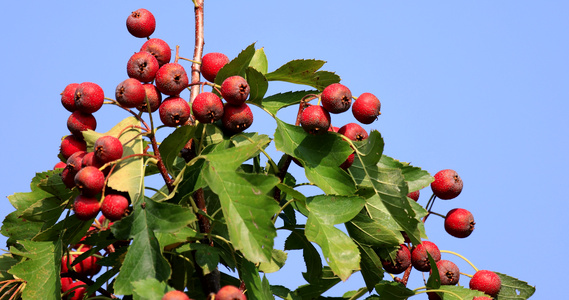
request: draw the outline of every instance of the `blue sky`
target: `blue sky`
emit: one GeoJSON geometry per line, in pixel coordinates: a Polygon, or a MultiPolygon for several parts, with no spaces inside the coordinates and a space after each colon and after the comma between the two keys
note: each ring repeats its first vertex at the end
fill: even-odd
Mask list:
{"type": "MultiPolygon", "coordinates": [[[[420,167],[433,174],[442,169],[455,169],[464,181],[464,191],[455,201],[437,201],[434,211],[444,214],[452,208],[462,207],[472,211],[477,224],[474,233],[466,239],[453,238],[444,232],[442,218],[430,217],[426,225],[428,237],[442,249],[455,251],[467,257],[480,269],[489,269],[514,276],[537,286],[536,299],[551,299],[561,295],[567,265],[563,251],[566,246],[568,167],[569,101],[569,5],[560,1],[242,1],[205,1],[205,52],[222,52],[232,58],[252,42],[265,49],[271,71],[292,59],[313,58],[328,61],[323,69],[336,72],[355,95],[371,91],[382,101],[382,114],[378,121],[364,127],[379,130],[386,141],[385,154],[420,167]]],[[[4,58],[0,83],[4,107],[0,121],[0,133],[3,139],[0,155],[4,161],[0,195],[5,197],[14,193],[29,191],[29,183],[35,172],[51,169],[56,162],[60,138],[67,133],[66,122],[69,113],[61,106],[59,94],[68,83],[90,81],[100,84],[111,98],[117,84],[126,78],[126,61],[144,42],[126,31],[125,20],[132,10],[143,7],[153,12],[157,20],[155,36],[180,47],[181,56],[191,57],[193,52],[193,11],[191,1],[43,1],[25,2],[9,1],[0,12],[4,58]]],[[[288,267],[269,277],[272,284],[296,285],[304,283],[299,274],[305,269],[299,253],[290,253],[288,267]]],[[[126,116],[114,107],[105,107],[97,113],[98,131],[105,131],[126,116]]],[[[254,110],[256,119],[249,130],[274,134],[274,122],[254,110]]],[[[362,278],[355,276],[333,291],[347,291],[363,286],[362,278]]],[[[0,205],[0,217],[4,218],[13,209],[6,198],[0,205]]],[[[409,287],[422,287],[420,274],[414,271],[409,287]]],[[[353,122],[353,117],[348,115],[335,117],[337,124],[353,122]]],[[[431,194],[429,188],[423,190],[419,202],[425,204],[431,194]]],[[[274,85],[269,92],[285,91],[290,85],[274,85]]],[[[468,266],[462,263],[463,272],[473,274],[468,266]]]]}

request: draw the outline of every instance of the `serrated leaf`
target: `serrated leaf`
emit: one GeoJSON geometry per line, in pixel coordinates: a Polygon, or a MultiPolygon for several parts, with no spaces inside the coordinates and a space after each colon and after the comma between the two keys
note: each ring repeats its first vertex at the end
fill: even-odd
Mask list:
{"type": "Polygon", "coordinates": [[[261,105],[262,100],[268,89],[268,81],[261,72],[254,68],[250,67],[246,69],[246,78],[247,82],[250,87],[250,93],[247,102],[253,103],[257,105],[261,105]]]}
{"type": "Polygon", "coordinates": [[[299,126],[290,125],[276,118],[277,124],[277,128],[275,134],[275,145],[276,149],[294,157],[301,161],[304,165],[306,178],[323,190],[326,194],[339,195],[352,195],[355,191],[355,185],[350,175],[339,167],[353,151],[347,142],[344,141],[340,135],[332,133],[327,133],[320,135],[311,135],[307,133],[299,126]]]}
{"type": "Polygon", "coordinates": [[[18,259],[17,261],[11,254],[7,253],[0,256],[0,282],[6,280],[14,279],[12,275],[8,273],[8,270],[13,266],[18,263],[18,259]]]}
{"type": "Polygon", "coordinates": [[[325,63],[326,61],[310,59],[305,60],[295,60],[288,62],[274,71],[265,75],[269,81],[283,81],[298,84],[308,85],[322,91],[327,86],[331,84],[340,82],[340,77],[334,73],[326,71],[318,71],[325,63]]]}
{"type": "Polygon", "coordinates": [[[223,81],[227,78],[231,76],[238,75],[246,78],[246,70],[249,66],[251,61],[255,55],[256,52],[254,47],[255,43],[253,43],[245,49],[239,53],[237,57],[232,60],[218,71],[215,80],[215,84],[221,85],[223,81]]]}
{"type": "Polygon", "coordinates": [[[24,257],[24,259],[10,269],[8,273],[26,281],[26,285],[22,295],[22,299],[60,299],[60,292],[61,286],[59,274],[61,266],[62,247],[60,241],[52,242],[36,242],[23,240],[18,242],[24,247],[21,251],[12,246],[10,250],[13,254],[24,257]]]}
{"type": "Polygon", "coordinates": [[[284,250],[296,250],[303,249],[303,256],[306,266],[307,271],[304,274],[304,276],[309,283],[316,283],[322,276],[322,261],[320,255],[316,249],[312,244],[306,237],[303,230],[293,229],[290,234],[285,241],[284,250]]]}
{"type": "Polygon", "coordinates": [[[245,283],[247,291],[247,299],[254,300],[261,300],[274,299],[271,290],[269,283],[265,276],[261,279],[259,272],[253,263],[247,260],[243,260],[242,265],[240,271],[241,277],[245,283]]]}
{"type": "Polygon", "coordinates": [[[205,275],[210,273],[216,269],[219,262],[219,252],[217,248],[208,246],[204,247],[200,247],[195,253],[195,258],[196,264],[200,266],[203,270],[203,274],[205,275]]]}
{"type": "Polygon", "coordinates": [[[297,104],[299,104],[304,97],[311,94],[316,94],[319,92],[315,90],[311,90],[307,91],[293,91],[282,93],[272,95],[264,98],[262,104],[265,109],[274,115],[276,115],[278,111],[282,108],[297,104]]]}
{"type": "Polygon", "coordinates": [[[368,292],[371,292],[374,288],[382,279],[384,275],[382,265],[380,259],[375,252],[371,247],[359,244],[356,240],[356,244],[357,244],[360,251],[361,261],[360,263],[362,276],[366,285],[368,292]]]}
{"type": "Polygon", "coordinates": [[[512,299],[527,299],[532,296],[535,292],[535,287],[531,286],[526,282],[522,281],[518,279],[502,273],[494,272],[499,276],[501,280],[501,288],[496,298],[497,300],[512,299]]]}
{"type": "Polygon", "coordinates": [[[272,293],[282,299],[287,300],[302,300],[302,298],[298,296],[289,289],[283,286],[279,285],[272,285],[271,288],[272,293]]]}
{"type": "Polygon", "coordinates": [[[411,290],[406,287],[402,283],[390,281],[384,281],[379,282],[375,287],[376,291],[379,295],[378,299],[392,300],[399,299],[406,299],[411,296],[415,295],[415,292],[411,290]]]}
{"type": "Polygon", "coordinates": [[[287,253],[281,250],[277,249],[273,249],[272,251],[272,255],[271,260],[269,263],[260,263],[259,268],[260,271],[264,273],[271,273],[279,271],[285,264],[285,263],[287,259],[287,253]]]}
{"type": "Polygon", "coordinates": [[[429,252],[426,252],[428,257],[429,263],[431,267],[431,271],[426,285],[427,289],[438,289],[441,285],[440,272],[439,274],[438,268],[435,261],[429,252]]]}
{"type": "Polygon", "coordinates": [[[147,278],[132,283],[134,290],[133,298],[136,300],[151,300],[162,299],[165,293],[175,290],[175,289],[169,286],[165,282],[161,282],[153,278],[147,278]]]}
{"type": "Polygon", "coordinates": [[[196,126],[182,126],[176,129],[165,138],[162,142],[159,147],[159,151],[162,158],[165,166],[169,173],[175,176],[178,174],[179,170],[175,168],[174,160],[178,157],[180,152],[184,147],[189,140],[196,134],[196,126]]]}
{"type": "Polygon", "coordinates": [[[366,212],[361,212],[348,222],[346,224],[346,228],[350,236],[359,243],[363,245],[381,247],[386,247],[400,245],[404,241],[400,231],[391,229],[383,225],[382,221],[369,217],[366,212]]]}
{"type": "Polygon", "coordinates": [[[488,296],[483,293],[479,291],[469,289],[465,287],[459,286],[446,285],[442,285],[437,289],[437,293],[441,299],[446,300],[469,300],[475,298],[473,297],[488,296]]]}
{"type": "Polygon", "coordinates": [[[382,155],[378,166],[383,167],[397,168],[401,169],[406,182],[408,183],[408,188],[409,192],[420,190],[430,185],[430,183],[434,181],[434,177],[433,177],[426,171],[418,167],[415,167],[407,163],[403,163],[388,156],[382,155]]]}
{"type": "MultiPolygon", "coordinates": [[[[321,277],[317,280],[313,281],[309,284],[303,285],[298,287],[293,293],[297,295],[303,299],[316,299],[320,296],[325,292],[341,281],[341,279],[328,267],[324,267],[321,273],[321,277]]],[[[303,275],[306,280],[306,276],[304,273],[303,275]]]]}
{"type": "Polygon", "coordinates": [[[264,51],[264,47],[256,50],[249,64],[249,67],[251,67],[263,74],[266,74],[268,71],[268,63],[266,55],[264,51]]]}

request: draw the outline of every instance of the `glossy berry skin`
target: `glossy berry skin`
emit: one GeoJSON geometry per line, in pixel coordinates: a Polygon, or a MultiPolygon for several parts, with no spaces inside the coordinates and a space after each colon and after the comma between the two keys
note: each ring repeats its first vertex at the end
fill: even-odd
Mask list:
{"type": "MultiPolygon", "coordinates": [[[[150,112],[154,112],[159,109],[160,105],[162,102],[162,95],[158,90],[153,84],[148,83],[146,84],[142,84],[145,89],[145,91],[146,99],[150,105],[150,112]]],[[[136,107],[139,111],[148,113],[148,110],[146,101],[139,106],[136,107]]]]}
{"type": "Polygon", "coordinates": [[[61,162],[56,163],[53,168],[53,170],[62,169],[66,168],[67,164],[65,162],[59,161],[61,162]]]}
{"type": "Polygon", "coordinates": [[[228,62],[229,64],[229,59],[226,55],[222,53],[212,52],[213,53],[208,53],[203,56],[201,66],[201,74],[207,81],[211,82],[215,82],[215,79],[219,70],[224,67],[228,62]]]}
{"type": "Polygon", "coordinates": [[[188,103],[182,98],[173,96],[165,99],[161,104],[159,108],[159,112],[160,118],[163,124],[169,127],[174,127],[183,125],[187,122],[190,117],[191,113],[191,109],[188,103]]]}
{"type": "Polygon", "coordinates": [[[336,114],[341,113],[346,111],[350,108],[352,99],[352,95],[350,90],[345,86],[339,83],[335,83],[326,87],[322,92],[321,97],[321,101],[322,105],[325,109],[331,113],[336,114]]]}
{"type": "Polygon", "coordinates": [[[105,176],[102,171],[95,167],[91,166],[87,166],[78,171],[74,178],[75,184],[84,196],[94,196],[101,192],[104,186],[105,182],[105,176]]]}
{"type": "Polygon", "coordinates": [[[80,169],[81,171],[82,166],[82,162],[87,153],[86,151],[78,151],[73,154],[67,159],[67,164],[66,168],[74,172],[75,173],[79,172],[80,169]]]}
{"type": "Polygon", "coordinates": [[[155,81],[156,86],[160,92],[166,95],[172,96],[180,94],[189,84],[189,79],[185,70],[181,64],[175,63],[167,63],[161,67],[156,74],[155,81]]]}
{"type": "Polygon", "coordinates": [[[434,260],[436,262],[441,259],[441,254],[439,248],[433,243],[429,241],[424,241],[412,249],[411,256],[411,262],[414,268],[422,272],[426,272],[431,270],[431,268],[427,253],[428,252],[434,260]]]}
{"type": "Polygon", "coordinates": [[[170,47],[164,40],[156,38],[151,38],[144,43],[139,51],[145,51],[150,53],[158,60],[159,66],[163,66],[165,64],[170,62],[171,58],[171,52],[172,52],[170,47]]]}
{"type": "Polygon", "coordinates": [[[457,208],[449,211],[445,218],[444,225],[446,232],[455,237],[460,238],[465,238],[469,236],[473,232],[475,225],[474,219],[472,213],[465,209],[457,208]]]}
{"type": "MultiPolygon", "coordinates": [[[[75,289],[67,295],[64,299],[69,300],[79,300],[83,299],[86,293],[87,289],[87,287],[84,282],[80,281],[77,281],[73,282],[71,278],[67,278],[65,279],[70,279],[65,281],[65,285],[62,284],[62,292],[64,293],[73,288],[77,286],[82,286],[75,289]]],[[[65,278],[62,278],[62,283],[64,282],[63,279],[65,278]]]]}
{"type": "Polygon", "coordinates": [[[102,107],[104,100],[104,93],[102,88],[98,85],[94,83],[90,82],[83,82],[78,85],[75,91],[75,106],[77,110],[87,113],[93,113],[97,111],[102,107]]]}
{"type": "Polygon", "coordinates": [[[240,105],[245,102],[249,95],[250,91],[250,87],[246,80],[242,77],[237,75],[229,77],[222,82],[220,91],[222,96],[226,101],[226,102],[236,106],[240,105]]]}
{"type": "Polygon", "coordinates": [[[331,121],[330,113],[323,107],[319,105],[310,105],[303,110],[300,117],[300,124],[305,131],[310,134],[317,135],[326,133],[329,129],[331,121]]]}
{"type": "Polygon", "coordinates": [[[133,54],[130,58],[127,63],[127,73],[130,78],[133,78],[145,83],[152,82],[160,66],[157,59],[151,53],[144,51],[140,51],[140,52],[133,54]]]}
{"type": "Polygon", "coordinates": [[[216,293],[215,298],[217,300],[244,300],[248,299],[246,297],[240,289],[234,286],[229,285],[225,285],[227,286],[224,286],[216,293]]]}
{"type": "Polygon", "coordinates": [[[381,259],[382,265],[385,271],[391,274],[399,274],[405,271],[411,264],[411,254],[407,245],[401,244],[399,249],[396,253],[396,257],[394,261],[381,259]]]}
{"type": "Polygon", "coordinates": [[[76,217],[80,220],[84,221],[92,219],[99,213],[100,209],[99,199],[82,195],[78,195],[75,199],[73,205],[73,209],[76,217]]]}
{"type": "Polygon", "coordinates": [[[107,194],[103,200],[101,207],[101,211],[104,217],[111,221],[115,221],[120,220],[124,216],[127,209],[129,205],[128,199],[122,195],[118,194],[107,194]]]}
{"type": "Polygon", "coordinates": [[[122,144],[119,139],[113,136],[102,136],[95,141],[94,146],[94,150],[95,156],[100,162],[104,164],[121,158],[123,154],[123,148],[122,144]]]}
{"type": "Polygon", "coordinates": [[[66,86],[61,94],[61,100],[62,104],[67,111],[73,112],[76,110],[75,103],[75,91],[79,83],[71,83],[66,86]]]}
{"type": "Polygon", "coordinates": [[[181,291],[176,290],[174,291],[170,291],[165,294],[164,295],[161,299],[162,300],[191,300],[185,293],[181,291]]]}
{"type": "Polygon", "coordinates": [[[358,124],[354,123],[349,123],[339,128],[338,132],[353,141],[361,141],[367,139],[369,135],[368,135],[367,131],[358,124]]]}
{"type": "Polygon", "coordinates": [[[95,130],[97,126],[97,122],[95,117],[90,113],[86,113],[79,111],[74,111],[69,117],[67,121],[67,127],[70,132],[78,137],[83,138],[82,131],[91,130],[95,130]]]}
{"type": "Polygon", "coordinates": [[[128,78],[120,83],[116,88],[115,93],[116,101],[123,107],[129,108],[133,108],[139,106],[145,103],[146,91],[143,85],[139,80],[132,78],[128,78]]]}
{"type": "Polygon", "coordinates": [[[362,93],[352,105],[352,112],[355,118],[360,122],[364,124],[370,124],[374,122],[380,114],[381,103],[378,98],[374,95],[370,93],[362,93]]]}
{"type": "MultiPolygon", "coordinates": [[[[84,259],[71,267],[74,271],[84,276],[92,276],[98,274],[102,268],[97,262],[99,258],[95,256],[89,256],[84,259]]],[[[72,254],[68,256],[66,255],[62,256],[61,267],[61,272],[64,273],[68,272],[69,268],[74,262],[76,258],[80,256],[80,254],[72,254]],[[67,261],[69,257],[69,264],[67,261]]],[[[86,251],[90,249],[88,245],[81,246],[82,251],[86,251]]]]}
{"type": "Polygon", "coordinates": [[[460,276],[460,272],[458,267],[453,262],[446,260],[439,260],[436,265],[439,272],[441,285],[455,285],[459,282],[460,276]]]}
{"type": "Polygon", "coordinates": [[[70,157],[73,154],[78,151],[86,151],[87,146],[85,141],[81,138],[77,137],[73,135],[69,135],[64,138],[63,139],[60,146],[60,154],[66,159],[70,157]]]}
{"type": "Polygon", "coordinates": [[[463,182],[457,172],[451,169],[447,169],[437,172],[434,176],[434,180],[431,184],[431,188],[434,194],[439,198],[443,200],[447,200],[452,199],[458,196],[461,192],[463,188],[463,182]]]}
{"type": "Polygon", "coordinates": [[[416,201],[418,201],[418,200],[420,196],[420,191],[418,190],[413,192],[412,192],[407,195],[407,197],[408,197],[416,201]]]}
{"type": "Polygon", "coordinates": [[[128,32],[135,37],[142,38],[148,37],[154,32],[156,27],[156,23],[155,18],[151,12],[145,9],[141,8],[134,11],[127,17],[126,24],[128,32]]]}
{"type": "Polygon", "coordinates": [[[495,273],[491,271],[487,270],[478,270],[473,276],[470,280],[469,285],[470,289],[480,291],[490,296],[494,297],[499,293],[501,286],[501,280],[499,276],[495,273]]]}
{"type": "Polygon", "coordinates": [[[223,102],[221,100],[216,94],[209,92],[203,92],[198,95],[194,100],[192,104],[192,112],[196,120],[202,123],[212,123],[218,120],[223,116],[224,108],[223,102]]]}
{"type": "Polygon", "coordinates": [[[238,133],[244,131],[252,125],[253,119],[253,115],[251,110],[247,103],[244,103],[238,106],[236,106],[226,103],[224,106],[224,112],[221,120],[224,127],[228,130],[234,133],[238,133]]]}

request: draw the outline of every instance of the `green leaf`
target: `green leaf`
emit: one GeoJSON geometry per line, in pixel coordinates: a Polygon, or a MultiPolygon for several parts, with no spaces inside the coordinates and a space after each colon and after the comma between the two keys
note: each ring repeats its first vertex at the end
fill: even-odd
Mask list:
{"type": "Polygon", "coordinates": [[[246,71],[256,53],[254,46],[254,42],[245,49],[235,58],[218,71],[215,80],[215,84],[221,85],[223,81],[227,78],[231,76],[238,75],[246,78],[246,71]]]}
{"type": "Polygon", "coordinates": [[[407,198],[408,190],[407,184],[400,169],[388,168],[380,168],[377,164],[381,156],[383,149],[383,141],[379,132],[375,130],[371,131],[367,140],[354,143],[357,149],[353,165],[350,168],[350,172],[361,191],[369,195],[366,206],[368,212],[371,218],[379,220],[387,227],[389,227],[390,221],[393,226],[392,219],[399,226],[401,231],[405,231],[414,244],[420,243],[421,234],[419,228],[420,221],[417,217],[407,198]]]}
{"type": "Polygon", "coordinates": [[[351,274],[355,270],[359,270],[360,256],[356,245],[346,234],[333,225],[349,222],[364,206],[365,202],[361,197],[329,196],[315,196],[307,199],[307,205],[310,213],[306,222],[306,230],[305,232],[307,239],[318,244],[321,248],[324,256],[330,267],[339,278],[345,281],[351,274]]]}
{"type": "Polygon", "coordinates": [[[371,292],[377,284],[381,281],[384,276],[382,265],[380,259],[372,248],[368,246],[362,245],[356,242],[360,251],[361,261],[360,263],[362,276],[366,285],[368,292],[371,292]]]}
{"type": "Polygon", "coordinates": [[[282,299],[287,300],[302,300],[302,298],[298,296],[289,289],[283,286],[279,285],[272,285],[271,288],[272,293],[282,299]]]}
{"type": "Polygon", "coordinates": [[[255,69],[261,73],[262,74],[266,74],[268,71],[268,63],[266,55],[264,51],[264,47],[256,50],[254,55],[251,60],[249,64],[249,67],[251,67],[255,69]]]}
{"type": "Polygon", "coordinates": [[[285,241],[284,250],[295,250],[302,249],[307,271],[304,275],[306,279],[309,283],[315,283],[319,281],[322,275],[322,261],[320,255],[317,250],[309,240],[306,237],[303,230],[296,229],[292,229],[290,234],[285,241]]]}
{"type": "Polygon", "coordinates": [[[240,273],[243,280],[245,284],[247,291],[247,299],[254,300],[261,300],[274,299],[271,290],[269,283],[265,276],[261,279],[259,272],[253,263],[247,260],[243,260],[240,273]]]}
{"type": "Polygon", "coordinates": [[[290,125],[276,118],[277,122],[277,128],[275,134],[275,145],[276,149],[294,157],[301,161],[304,165],[306,177],[311,182],[315,184],[327,194],[338,195],[352,195],[355,191],[355,185],[350,175],[339,167],[353,151],[347,142],[344,141],[340,135],[330,132],[320,135],[311,135],[307,133],[299,126],[290,125]]]}
{"type": "Polygon", "coordinates": [[[144,202],[136,206],[135,204],[133,213],[117,222],[111,228],[113,234],[119,239],[133,239],[116,280],[114,287],[117,294],[125,295],[132,294],[133,290],[132,282],[134,282],[151,277],[159,281],[165,281],[170,277],[171,271],[170,266],[162,254],[162,249],[154,233],[155,232],[175,232],[186,226],[191,222],[196,220],[195,214],[189,209],[172,204],[161,202],[156,202],[152,199],[146,198],[144,202]]]}
{"type": "Polygon", "coordinates": [[[346,224],[346,228],[350,236],[359,243],[363,245],[381,247],[386,247],[400,245],[404,240],[400,231],[391,229],[383,225],[382,221],[380,220],[369,217],[366,212],[362,211],[346,224]]]}
{"type": "Polygon", "coordinates": [[[11,268],[8,273],[26,281],[26,285],[22,295],[22,299],[60,299],[60,292],[61,286],[59,274],[61,266],[60,266],[62,254],[62,246],[60,241],[52,242],[36,242],[23,240],[18,242],[24,247],[21,251],[14,247],[9,248],[13,255],[22,256],[23,260],[11,268]]]}
{"type": "Polygon", "coordinates": [[[297,104],[299,104],[304,97],[310,94],[316,94],[319,92],[315,90],[311,90],[309,91],[294,91],[276,94],[264,98],[262,104],[265,109],[274,115],[276,115],[278,111],[282,108],[297,104]]]}
{"type": "Polygon", "coordinates": [[[412,166],[408,163],[404,163],[387,156],[382,155],[378,166],[386,168],[397,168],[401,169],[402,173],[405,178],[405,180],[408,184],[408,188],[409,192],[420,190],[430,185],[430,183],[434,181],[434,177],[430,176],[428,172],[417,167],[412,166]]]}
{"type": "Polygon", "coordinates": [[[175,290],[174,288],[168,286],[165,282],[161,282],[153,278],[147,278],[132,283],[134,290],[133,298],[136,300],[149,300],[162,299],[165,293],[175,290]]]}
{"type": "Polygon", "coordinates": [[[174,162],[177,157],[188,141],[196,134],[196,130],[197,126],[181,126],[168,135],[162,142],[159,147],[159,151],[162,158],[165,166],[169,173],[175,176],[179,173],[180,170],[176,169],[174,162]]]}
{"type": "Polygon", "coordinates": [[[18,259],[17,261],[11,254],[7,253],[0,256],[0,282],[3,281],[13,279],[12,275],[8,273],[8,270],[13,266],[18,263],[18,259]]]}
{"type": "MultiPolygon", "coordinates": [[[[321,272],[321,276],[318,280],[310,282],[310,284],[303,285],[298,287],[293,293],[297,295],[303,299],[316,299],[325,292],[341,281],[333,272],[329,267],[324,267],[321,272]]],[[[306,274],[302,274],[305,276],[306,280],[306,274]]]]}
{"type": "Polygon", "coordinates": [[[375,288],[377,293],[379,294],[379,299],[391,300],[400,299],[406,299],[416,294],[415,292],[405,287],[402,283],[390,281],[386,281],[384,280],[377,284],[375,288]]]}
{"type": "Polygon", "coordinates": [[[429,252],[426,252],[428,257],[429,263],[431,267],[431,272],[426,285],[427,289],[436,289],[440,288],[441,285],[440,274],[437,267],[436,262],[432,257],[429,252]]]}
{"type": "Polygon", "coordinates": [[[272,249],[272,257],[270,262],[268,263],[262,262],[259,266],[259,270],[264,273],[272,273],[277,271],[281,269],[285,264],[287,257],[287,253],[281,250],[276,249],[272,249]]]}
{"type": "Polygon", "coordinates": [[[210,273],[216,269],[219,262],[219,249],[206,245],[205,247],[199,247],[195,254],[195,258],[196,264],[200,266],[203,270],[203,274],[205,275],[210,273]]]}
{"type": "Polygon", "coordinates": [[[535,292],[535,287],[529,285],[528,283],[502,273],[494,272],[499,276],[501,280],[501,288],[496,298],[497,300],[512,299],[527,299],[532,296],[535,292]]]}
{"type": "MultiPolygon", "coordinates": [[[[437,292],[440,298],[444,300],[469,300],[475,298],[473,297],[488,296],[483,293],[479,291],[469,289],[465,287],[459,286],[446,285],[442,285],[436,290],[441,292],[437,292]]],[[[517,298],[520,299],[527,299],[525,298],[517,298]]]]}
{"type": "Polygon", "coordinates": [[[246,71],[246,80],[250,87],[250,92],[249,97],[247,101],[253,103],[257,105],[261,105],[262,100],[268,89],[268,81],[261,72],[253,68],[249,67],[246,71]]]}
{"type": "Polygon", "coordinates": [[[266,74],[267,79],[270,81],[283,81],[298,84],[308,85],[322,91],[327,86],[331,84],[340,82],[340,77],[334,73],[326,71],[318,71],[325,63],[325,61],[309,59],[311,60],[294,60],[287,63],[271,73],[266,74]]]}
{"type": "Polygon", "coordinates": [[[276,231],[270,218],[279,210],[279,206],[269,194],[280,180],[276,177],[269,175],[249,174],[236,171],[241,163],[257,155],[270,141],[267,136],[248,144],[242,144],[238,147],[229,148],[223,151],[211,153],[202,156],[206,161],[200,175],[214,193],[218,195],[226,222],[230,239],[235,248],[242,251],[245,257],[255,263],[271,261],[273,244],[276,231]]]}

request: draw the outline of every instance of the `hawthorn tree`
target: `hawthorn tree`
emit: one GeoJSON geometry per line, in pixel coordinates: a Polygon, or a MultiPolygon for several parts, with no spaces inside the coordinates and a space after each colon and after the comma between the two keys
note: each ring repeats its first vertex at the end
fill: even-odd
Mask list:
{"type": "MultiPolygon", "coordinates": [[[[0,256],[0,299],[219,299],[371,299],[405,299],[425,293],[432,299],[528,299],[536,290],[522,280],[497,272],[477,269],[469,260],[454,252],[439,250],[435,241],[428,241],[424,226],[437,199],[450,200],[461,194],[463,182],[454,170],[446,169],[434,174],[382,154],[385,141],[378,130],[367,132],[357,123],[371,124],[379,117],[381,104],[376,96],[366,91],[355,97],[335,73],[321,70],[324,61],[312,59],[293,60],[270,72],[265,52],[252,43],[231,60],[221,53],[203,53],[203,1],[195,0],[195,47],[191,59],[183,57],[180,49],[152,36],[156,23],[153,13],[140,8],[127,17],[127,30],[135,37],[147,39],[127,63],[128,79],[118,83],[114,97],[104,95],[101,87],[93,82],[71,83],[61,93],[61,104],[72,113],[67,122],[70,133],[62,138],[59,164],[52,170],[40,172],[32,179],[30,192],[16,193],[8,197],[15,209],[3,222],[1,233],[8,238],[9,251],[0,256]],[[278,283],[270,283],[264,274],[278,271],[285,265],[288,251],[302,251],[305,263],[304,284],[292,290],[278,283]],[[102,105],[113,105],[125,111],[125,117],[107,132],[97,132],[95,114],[102,105]],[[274,136],[246,131],[254,120],[249,105],[254,105],[274,119],[274,136]],[[356,272],[362,272],[362,288],[332,298],[321,295],[356,272]],[[267,95],[269,83],[279,81],[312,87],[267,95]],[[460,271],[451,260],[441,260],[441,252],[451,253],[473,265],[473,276],[460,271]],[[424,287],[407,287],[410,272],[422,272],[426,277],[424,287]],[[334,114],[353,113],[356,123],[332,124],[334,114]],[[277,118],[278,110],[297,105],[299,114],[290,119],[277,118]],[[430,186],[433,193],[425,207],[416,202],[420,190],[430,186]],[[304,168],[305,178],[295,178],[288,170],[292,162],[304,168]],[[274,246],[277,230],[288,233],[283,250],[274,246]],[[145,178],[156,175],[163,179],[163,186],[147,186],[145,178]],[[305,185],[317,187],[320,193],[308,197],[298,189],[305,185]],[[265,149],[273,142],[281,157],[271,157],[265,149]],[[172,129],[163,140],[157,140],[157,131],[172,129]],[[190,99],[182,99],[179,94],[189,88],[190,99]],[[466,275],[472,277],[468,286],[459,280],[466,275]],[[342,223],[346,230],[337,229],[342,223]]],[[[474,229],[474,216],[463,208],[449,211],[445,218],[445,228],[453,237],[466,238],[474,229]]]]}

